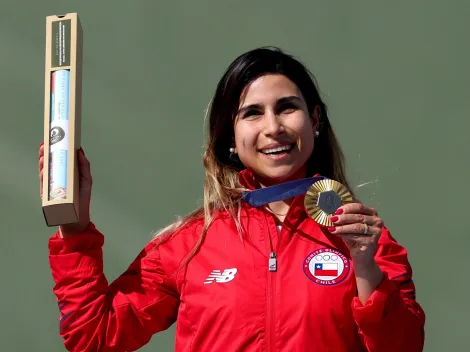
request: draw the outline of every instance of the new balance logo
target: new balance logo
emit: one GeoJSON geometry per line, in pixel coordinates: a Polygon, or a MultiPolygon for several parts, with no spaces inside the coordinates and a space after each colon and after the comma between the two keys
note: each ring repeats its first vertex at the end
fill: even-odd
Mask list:
{"type": "Polygon", "coordinates": [[[213,270],[204,283],[205,284],[210,284],[214,282],[214,281],[218,283],[225,283],[230,281],[233,280],[237,272],[237,268],[233,268],[229,269],[225,269],[222,273],[220,270],[213,270]]]}

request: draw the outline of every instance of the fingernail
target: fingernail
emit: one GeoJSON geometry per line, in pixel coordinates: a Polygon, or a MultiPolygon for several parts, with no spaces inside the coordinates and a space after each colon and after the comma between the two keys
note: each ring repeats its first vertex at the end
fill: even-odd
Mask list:
{"type": "Polygon", "coordinates": [[[343,213],[343,209],[339,208],[341,209],[337,209],[334,214],[339,215],[343,213]]]}
{"type": "Polygon", "coordinates": [[[336,227],[328,227],[328,231],[330,232],[334,232],[336,229],[336,227]]]}
{"type": "Polygon", "coordinates": [[[41,142],[40,145],[41,146],[45,143],[43,142],[41,142]]]}
{"type": "Polygon", "coordinates": [[[338,216],[334,216],[329,219],[333,222],[336,222],[338,220],[338,216]]]}

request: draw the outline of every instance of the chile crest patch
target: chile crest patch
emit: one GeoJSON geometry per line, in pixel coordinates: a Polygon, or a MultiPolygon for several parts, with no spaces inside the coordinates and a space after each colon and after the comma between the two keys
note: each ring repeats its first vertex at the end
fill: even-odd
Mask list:
{"type": "Polygon", "coordinates": [[[330,248],[320,248],[309,254],[305,259],[303,263],[303,270],[305,274],[309,279],[317,284],[327,286],[339,284],[341,282],[348,276],[350,269],[350,262],[348,258],[338,250],[330,248]]]}

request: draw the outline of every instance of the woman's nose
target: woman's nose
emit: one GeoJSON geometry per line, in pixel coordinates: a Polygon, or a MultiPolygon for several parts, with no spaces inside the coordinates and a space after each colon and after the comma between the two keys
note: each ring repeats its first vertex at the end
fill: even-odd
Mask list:
{"type": "Polygon", "coordinates": [[[265,116],[265,135],[268,136],[275,136],[283,132],[284,131],[284,127],[280,118],[275,113],[271,112],[267,112],[265,116]]]}

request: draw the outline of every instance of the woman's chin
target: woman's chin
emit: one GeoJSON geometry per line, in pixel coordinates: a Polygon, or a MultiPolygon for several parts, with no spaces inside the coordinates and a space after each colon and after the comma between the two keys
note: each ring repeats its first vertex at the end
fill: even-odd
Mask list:
{"type": "Polygon", "coordinates": [[[297,170],[291,169],[283,170],[279,168],[275,170],[267,170],[263,173],[259,175],[260,183],[264,185],[264,186],[268,186],[287,182],[303,178],[306,176],[304,170],[297,170]]]}

